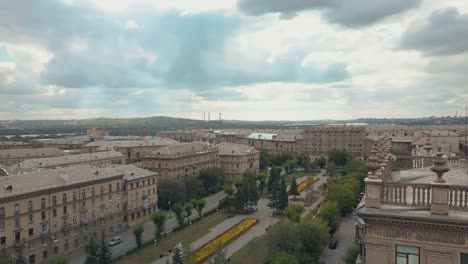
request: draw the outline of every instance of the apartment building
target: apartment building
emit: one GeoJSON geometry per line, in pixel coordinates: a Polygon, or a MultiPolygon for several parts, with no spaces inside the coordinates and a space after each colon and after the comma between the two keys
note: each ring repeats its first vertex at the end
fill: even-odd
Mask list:
{"type": "Polygon", "coordinates": [[[52,255],[65,254],[83,247],[87,239],[92,236],[103,239],[127,228],[137,221],[130,216],[136,212],[146,212],[139,217],[133,216],[140,221],[145,221],[156,209],[156,174],[131,165],[118,165],[102,168],[85,165],[42,171],[12,176],[0,177],[0,249],[7,249],[13,256],[21,249],[28,263],[43,263],[52,255]],[[143,196],[134,195],[135,191],[140,195],[139,188],[133,186],[140,184],[148,190],[143,196]],[[132,208],[129,212],[127,197],[132,197],[132,208]]]}
{"type": "Polygon", "coordinates": [[[45,148],[56,148],[66,150],[79,150],[85,144],[91,140],[88,136],[74,136],[72,137],[68,137],[52,139],[38,139],[32,140],[36,143],[45,148]]]}
{"type": "Polygon", "coordinates": [[[361,255],[362,263],[387,263],[391,264],[410,263],[449,264],[463,264],[468,263],[468,214],[467,210],[468,182],[466,175],[467,167],[466,160],[444,159],[440,149],[436,154],[430,166],[423,166],[412,169],[392,172],[392,177],[382,177],[384,171],[393,171],[391,159],[388,152],[389,144],[373,149],[368,162],[369,174],[365,181],[365,197],[357,209],[358,223],[356,231],[357,240],[362,246],[361,255]]]}
{"type": "Polygon", "coordinates": [[[64,155],[64,151],[56,148],[31,148],[29,149],[14,149],[0,150],[0,165],[7,166],[11,166],[15,164],[19,163],[27,159],[62,156],[64,155]]]}
{"type": "Polygon", "coordinates": [[[82,153],[92,153],[102,151],[107,151],[112,150],[117,151],[123,154],[129,160],[133,161],[137,161],[141,160],[144,156],[156,151],[159,147],[175,145],[180,143],[172,139],[155,137],[151,138],[142,140],[115,140],[101,141],[91,142],[87,144],[82,147],[82,153]]]}
{"type": "Polygon", "coordinates": [[[28,143],[15,141],[0,141],[0,150],[15,149],[19,149],[32,148],[32,145],[28,143]]]}
{"type": "Polygon", "coordinates": [[[241,144],[229,143],[218,143],[219,153],[219,162],[221,166],[224,170],[226,178],[233,179],[240,177],[244,173],[248,171],[255,173],[259,172],[259,160],[260,152],[254,148],[250,146],[241,144]]]}
{"type": "Polygon", "coordinates": [[[90,128],[88,129],[87,130],[87,136],[91,139],[102,139],[109,135],[110,133],[109,129],[103,128],[90,128]]]}
{"type": "Polygon", "coordinates": [[[213,131],[205,130],[174,130],[170,131],[162,131],[157,133],[157,136],[165,138],[170,138],[180,142],[195,142],[195,141],[211,143],[217,143],[216,138],[217,140],[217,136],[213,131]]]}
{"type": "Polygon", "coordinates": [[[310,153],[317,155],[327,156],[331,150],[344,150],[356,157],[357,158],[364,157],[365,141],[365,136],[366,134],[364,126],[340,126],[323,126],[309,127],[305,129],[302,134],[303,136],[303,150],[310,153]]]}
{"type": "Polygon", "coordinates": [[[33,159],[29,159],[21,162],[13,166],[14,168],[19,169],[54,168],[66,167],[80,165],[90,165],[100,167],[105,167],[114,164],[125,164],[125,157],[122,153],[112,150],[111,151],[107,151],[92,153],[88,153],[55,157],[33,159]]]}
{"type": "Polygon", "coordinates": [[[218,147],[209,143],[199,142],[192,142],[190,143],[182,143],[159,148],[152,153],[143,157],[143,162],[142,164],[143,168],[157,172],[161,178],[166,178],[177,179],[188,176],[197,175],[201,169],[215,167],[219,167],[219,158],[218,147]]]}

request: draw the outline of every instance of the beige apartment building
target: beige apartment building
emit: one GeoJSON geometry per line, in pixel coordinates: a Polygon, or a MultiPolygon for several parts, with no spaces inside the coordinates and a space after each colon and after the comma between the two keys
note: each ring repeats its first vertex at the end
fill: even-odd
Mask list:
{"type": "Polygon", "coordinates": [[[102,139],[108,136],[109,136],[110,132],[109,129],[103,128],[91,128],[87,129],[87,136],[91,139],[102,139]]]}
{"type": "Polygon", "coordinates": [[[241,144],[229,143],[218,143],[219,151],[219,162],[221,166],[224,170],[226,178],[233,179],[240,177],[244,173],[248,171],[255,173],[259,172],[259,160],[260,152],[254,148],[250,146],[241,144]]]}
{"type": "Polygon", "coordinates": [[[64,155],[64,151],[56,148],[31,148],[29,149],[14,149],[0,150],[0,165],[7,166],[11,166],[21,162],[28,159],[48,157],[55,157],[64,155]]]}
{"type": "Polygon", "coordinates": [[[390,140],[383,140],[374,148],[368,161],[369,174],[365,181],[365,196],[357,210],[358,222],[357,229],[357,239],[362,246],[361,263],[373,264],[375,263],[402,264],[464,264],[468,263],[468,181],[466,160],[445,159],[440,151],[431,157],[431,162],[426,162],[413,169],[392,172],[392,177],[383,177],[384,174],[394,170],[392,161],[395,157],[389,154],[390,140]]]}
{"type": "Polygon", "coordinates": [[[36,143],[45,148],[56,148],[66,150],[79,150],[85,144],[91,140],[88,136],[72,136],[70,137],[59,138],[53,139],[38,139],[32,140],[36,143]]]}
{"type": "Polygon", "coordinates": [[[180,143],[172,139],[155,137],[150,139],[140,140],[117,140],[101,141],[91,142],[87,144],[82,147],[82,153],[92,153],[102,151],[107,151],[112,150],[117,151],[125,155],[126,159],[133,161],[137,161],[141,160],[144,156],[156,151],[159,147],[175,145],[180,143]]]}
{"type": "Polygon", "coordinates": [[[219,158],[218,147],[209,143],[199,142],[193,142],[191,143],[183,143],[159,148],[151,154],[144,156],[143,161],[143,168],[157,172],[162,179],[166,178],[176,179],[180,179],[187,176],[197,175],[199,171],[206,168],[219,167],[219,158]]]}
{"type": "Polygon", "coordinates": [[[46,168],[56,168],[73,166],[80,165],[90,165],[100,167],[105,167],[114,164],[125,164],[125,156],[121,153],[113,150],[111,151],[107,151],[92,153],[88,153],[55,157],[46,158],[30,159],[21,162],[13,166],[15,170],[29,169],[46,168]]]}
{"type": "Polygon", "coordinates": [[[354,157],[359,158],[364,156],[366,131],[364,126],[337,126],[319,126],[306,128],[303,132],[303,142],[302,142],[304,151],[317,155],[327,156],[331,150],[344,150],[353,155],[354,157]]]}
{"type": "Polygon", "coordinates": [[[21,149],[28,148],[32,148],[32,145],[28,143],[15,141],[0,141],[0,150],[15,149],[21,149]]]}
{"type": "Polygon", "coordinates": [[[100,168],[87,165],[77,166],[18,175],[12,176],[0,177],[0,249],[6,249],[14,256],[18,250],[22,250],[23,254],[26,258],[27,263],[44,263],[51,255],[66,254],[83,247],[87,239],[92,236],[103,239],[127,228],[136,222],[149,219],[150,214],[156,210],[156,174],[131,165],[117,165],[105,168],[100,168]],[[142,202],[135,203],[129,211],[127,201],[130,193],[133,201],[141,199],[142,202]],[[139,188],[136,184],[145,186],[148,191],[143,195],[139,196],[139,188]],[[140,212],[140,217],[135,216],[135,212],[140,212]],[[130,219],[133,214],[135,219],[130,219]]]}

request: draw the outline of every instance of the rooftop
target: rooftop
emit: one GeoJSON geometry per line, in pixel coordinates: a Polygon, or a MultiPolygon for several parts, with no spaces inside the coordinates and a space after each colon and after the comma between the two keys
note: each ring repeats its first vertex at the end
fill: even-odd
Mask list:
{"type": "Polygon", "coordinates": [[[218,147],[212,144],[207,143],[203,142],[191,142],[189,143],[182,143],[175,145],[167,146],[159,148],[154,152],[147,156],[150,157],[164,157],[166,156],[171,157],[176,155],[179,156],[187,156],[195,154],[211,152],[218,151],[218,147]]]}
{"type": "Polygon", "coordinates": [[[118,148],[133,147],[142,147],[161,146],[174,145],[179,144],[179,142],[171,139],[158,137],[154,137],[150,139],[140,140],[116,140],[102,141],[90,142],[82,147],[97,147],[99,151],[114,150],[118,148]]]}
{"type": "Polygon", "coordinates": [[[9,159],[18,158],[26,158],[30,157],[34,158],[39,157],[61,156],[64,155],[64,151],[56,148],[33,148],[29,149],[16,149],[0,150],[0,159],[4,159],[9,158],[9,159]]]}
{"type": "Polygon", "coordinates": [[[16,165],[23,168],[43,168],[59,166],[93,161],[98,160],[110,159],[115,158],[126,158],[122,153],[112,150],[113,151],[107,151],[81,154],[64,156],[44,158],[33,159],[29,159],[22,162],[16,165]]]}
{"type": "Polygon", "coordinates": [[[0,141],[0,145],[9,145],[7,146],[16,145],[31,145],[28,143],[17,141],[0,141]]]}
{"type": "Polygon", "coordinates": [[[8,197],[31,192],[70,185],[105,178],[116,176],[121,176],[125,179],[130,179],[145,177],[155,175],[155,173],[132,165],[115,165],[103,168],[87,165],[78,165],[80,166],[75,166],[57,169],[41,171],[10,176],[0,177],[0,198],[8,197]]]}
{"type": "Polygon", "coordinates": [[[258,151],[253,147],[246,145],[242,144],[228,143],[225,142],[223,143],[218,144],[219,150],[219,155],[242,155],[254,153],[258,153],[260,151],[258,151]]]}

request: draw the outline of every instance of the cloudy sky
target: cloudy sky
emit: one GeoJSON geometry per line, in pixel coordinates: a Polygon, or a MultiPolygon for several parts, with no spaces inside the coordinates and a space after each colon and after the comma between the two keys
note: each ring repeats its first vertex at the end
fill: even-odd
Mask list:
{"type": "Polygon", "coordinates": [[[362,117],[410,117],[450,115],[461,112],[468,101],[468,0],[196,0],[60,0],[52,1],[6,0],[0,2],[0,119],[48,119],[149,116],[160,115],[203,119],[203,112],[222,113],[224,119],[267,120],[343,119],[362,117]]]}

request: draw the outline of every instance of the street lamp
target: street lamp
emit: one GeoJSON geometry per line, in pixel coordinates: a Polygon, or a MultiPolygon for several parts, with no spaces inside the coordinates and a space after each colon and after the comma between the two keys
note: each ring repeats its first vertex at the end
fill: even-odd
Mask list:
{"type": "Polygon", "coordinates": [[[157,239],[154,239],[155,249],[155,253],[156,259],[155,257],[156,261],[158,260],[157,247],[157,239]]]}

